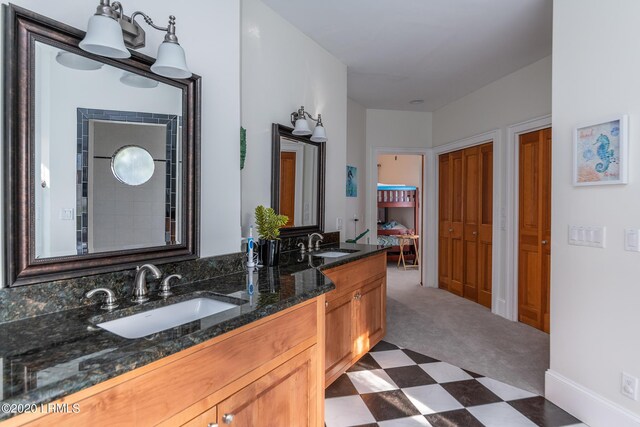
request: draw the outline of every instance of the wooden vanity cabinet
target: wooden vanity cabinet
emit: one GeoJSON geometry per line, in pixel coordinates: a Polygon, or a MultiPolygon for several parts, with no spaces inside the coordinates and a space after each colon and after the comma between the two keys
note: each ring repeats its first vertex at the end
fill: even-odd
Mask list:
{"type": "Polygon", "coordinates": [[[212,425],[250,427],[259,425],[324,426],[324,365],[323,360],[325,299],[322,295],[316,298],[252,323],[190,348],[58,400],[52,404],[79,404],[80,413],[23,414],[0,423],[1,427],[58,425],[73,426],[153,425],[170,426],[208,427],[212,425]]]}
{"type": "Polygon", "coordinates": [[[381,253],[322,272],[336,284],[336,289],[326,295],[325,330],[325,387],[329,385],[381,340],[386,332],[386,253],[381,253]]]}

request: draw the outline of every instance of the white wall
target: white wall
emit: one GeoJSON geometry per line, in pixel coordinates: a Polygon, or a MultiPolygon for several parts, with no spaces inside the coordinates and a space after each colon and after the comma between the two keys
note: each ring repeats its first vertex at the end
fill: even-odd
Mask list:
{"type": "Polygon", "coordinates": [[[468,95],[447,105],[433,113],[433,146],[435,147],[448,143],[496,129],[504,129],[509,126],[529,119],[551,114],[551,55],[487,85],[468,95]]]}
{"type": "MultiPolygon", "coordinates": [[[[177,16],[177,35],[186,52],[189,66],[193,72],[202,76],[202,154],[201,253],[202,257],[239,251],[240,233],[240,173],[239,168],[240,88],[240,5],[236,0],[220,0],[213,2],[205,0],[195,0],[185,3],[151,0],[136,0],[131,4],[125,4],[129,12],[136,10],[146,11],[158,24],[164,25],[170,14],[177,16]]],[[[89,17],[95,12],[96,2],[79,3],[73,0],[61,0],[55,3],[36,0],[12,0],[16,5],[27,8],[85,31],[89,17]]],[[[163,39],[162,32],[149,29],[143,24],[147,34],[147,45],[142,52],[155,57],[157,48],[163,39]]],[[[2,5],[9,2],[2,0],[2,5]]]]}
{"type": "Polygon", "coordinates": [[[326,152],[326,166],[325,231],[336,231],[336,218],[345,218],[345,191],[346,163],[347,71],[346,66],[265,5],[259,0],[242,0],[242,125],[247,129],[247,155],[242,177],[242,224],[245,229],[255,221],[254,210],[257,205],[271,206],[271,126],[273,122],[290,126],[290,113],[304,105],[306,111],[315,116],[321,112],[327,133],[326,152]]]}
{"type": "Polygon", "coordinates": [[[637,146],[640,130],[640,82],[637,71],[640,67],[639,28],[640,3],[635,0],[618,0],[607,2],[596,0],[565,0],[554,2],[552,225],[551,298],[551,366],[547,381],[547,396],[567,408],[592,427],[607,426],[640,425],[640,403],[621,396],[620,389],[622,370],[640,378],[640,340],[638,336],[640,289],[638,282],[640,253],[624,252],[624,228],[640,228],[640,150],[637,146]],[[630,114],[630,184],[624,185],[576,188],[572,186],[572,130],[578,124],[596,122],[613,114],[630,114]],[[567,245],[567,228],[569,224],[606,226],[606,249],[599,249],[567,245]],[[634,413],[623,418],[615,418],[623,413],[619,408],[634,413]],[[614,403],[614,407],[605,404],[598,397],[614,403]]]}
{"type": "MultiPolygon", "coordinates": [[[[346,197],[346,230],[345,234],[346,238],[354,238],[359,234],[366,230],[365,215],[366,208],[365,201],[365,194],[366,166],[365,162],[366,152],[366,110],[363,106],[348,98],[347,109],[347,164],[357,168],[357,180],[358,188],[357,197],[346,197]],[[353,220],[354,216],[358,219],[357,223],[353,220]]],[[[364,239],[359,242],[367,242],[364,239]]]]}
{"type": "Polygon", "coordinates": [[[366,116],[366,125],[367,147],[420,148],[427,148],[432,146],[432,113],[423,112],[368,109],[366,116]]]}
{"type": "Polygon", "coordinates": [[[400,184],[422,188],[422,157],[417,155],[388,154],[384,154],[378,156],[378,181],[387,184],[400,184]]]}

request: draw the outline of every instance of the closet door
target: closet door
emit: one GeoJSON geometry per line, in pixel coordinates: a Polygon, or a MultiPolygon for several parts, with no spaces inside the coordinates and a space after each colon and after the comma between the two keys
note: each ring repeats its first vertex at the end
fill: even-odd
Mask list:
{"type": "Polygon", "coordinates": [[[551,130],[546,129],[525,134],[520,136],[519,183],[519,243],[518,266],[518,320],[542,330],[548,329],[550,234],[551,130]]]}
{"type": "Polygon", "coordinates": [[[438,287],[442,289],[448,290],[451,277],[451,234],[451,186],[450,155],[447,153],[439,156],[439,205],[438,216],[439,220],[438,247],[438,287]]]}
{"type": "Polygon", "coordinates": [[[488,143],[479,147],[479,213],[478,236],[478,295],[477,302],[491,309],[492,297],[492,235],[493,203],[493,143],[488,143]]]}
{"type": "Polygon", "coordinates": [[[479,168],[480,164],[478,147],[471,147],[463,151],[463,187],[462,191],[463,197],[463,278],[464,282],[463,293],[464,297],[477,303],[478,297],[478,225],[480,201],[480,191],[479,168]]]}
{"type": "Polygon", "coordinates": [[[463,229],[464,224],[463,219],[463,155],[462,151],[457,151],[450,154],[450,176],[452,205],[450,233],[451,257],[451,277],[449,287],[449,291],[459,296],[463,296],[464,268],[464,252],[463,229]]]}

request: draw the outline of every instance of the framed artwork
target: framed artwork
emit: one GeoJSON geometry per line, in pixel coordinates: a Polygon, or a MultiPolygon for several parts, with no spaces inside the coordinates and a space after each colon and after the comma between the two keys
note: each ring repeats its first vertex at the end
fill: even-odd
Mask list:
{"type": "Polygon", "coordinates": [[[346,197],[357,197],[357,167],[347,165],[346,184],[346,197]]]}
{"type": "Polygon", "coordinates": [[[574,186],[582,186],[616,184],[626,184],[628,180],[628,115],[619,116],[594,124],[578,127],[574,131],[574,159],[573,182],[574,186]]]}

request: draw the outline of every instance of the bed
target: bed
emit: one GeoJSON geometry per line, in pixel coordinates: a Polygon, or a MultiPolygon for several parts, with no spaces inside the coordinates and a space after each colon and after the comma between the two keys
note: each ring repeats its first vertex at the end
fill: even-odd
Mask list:
{"type": "MultiPolygon", "coordinates": [[[[385,184],[379,183],[377,192],[378,222],[377,239],[378,245],[389,246],[388,257],[389,261],[397,261],[400,255],[400,251],[397,236],[403,234],[419,234],[419,226],[420,222],[419,213],[419,189],[414,186],[410,186],[399,184],[385,184]],[[412,228],[398,222],[388,217],[388,208],[405,208],[413,210],[414,227],[412,228]]],[[[415,260],[415,252],[412,246],[409,245],[404,248],[404,258],[410,260],[415,260]]]]}

